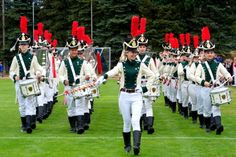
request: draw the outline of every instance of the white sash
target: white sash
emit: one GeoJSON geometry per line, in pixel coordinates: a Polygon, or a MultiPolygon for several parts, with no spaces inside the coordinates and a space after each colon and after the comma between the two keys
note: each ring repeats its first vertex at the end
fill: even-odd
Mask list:
{"type": "Polygon", "coordinates": [[[70,66],[74,80],[75,83],[76,81],[77,80],[75,79],[80,78],[76,76],[74,68],[72,63],[71,58],[68,58],[70,66]]]}
{"type": "Polygon", "coordinates": [[[210,67],[207,61],[205,61],[205,64],[210,75],[212,83],[215,84],[215,83],[216,79],[215,81],[211,68],[210,70],[210,67]]]}
{"type": "Polygon", "coordinates": [[[19,54],[19,58],[24,72],[25,74],[25,78],[27,76],[28,72],[26,69],[26,67],[21,54],[19,54]]]}
{"type": "Polygon", "coordinates": [[[137,56],[138,61],[141,61],[143,64],[149,56],[145,55],[145,56],[142,60],[142,62],[139,56],[137,56]]]}

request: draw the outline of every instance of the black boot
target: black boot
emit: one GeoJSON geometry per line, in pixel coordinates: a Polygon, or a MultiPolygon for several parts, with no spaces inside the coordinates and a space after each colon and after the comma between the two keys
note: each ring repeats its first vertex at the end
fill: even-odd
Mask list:
{"type": "Polygon", "coordinates": [[[154,117],[147,117],[148,126],[147,130],[148,134],[153,134],[154,132],[153,124],[154,122],[154,117]]]}
{"type": "Polygon", "coordinates": [[[47,119],[48,118],[47,109],[47,104],[44,104],[43,107],[43,119],[47,119]]]}
{"type": "Polygon", "coordinates": [[[192,110],[191,112],[192,104],[190,103],[188,103],[188,113],[190,118],[192,115],[192,110]]]}
{"type": "Polygon", "coordinates": [[[206,132],[209,133],[210,133],[210,129],[211,117],[204,117],[204,120],[206,128],[206,132]]]}
{"type": "Polygon", "coordinates": [[[37,121],[40,123],[42,123],[43,117],[43,106],[39,106],[38,108],[37,121]]]}
{"type": "Polygon", "coordinates": [[[84,113],[84,130],[88,130],[89,129],[90,119],[90,114],[88,113],[84,113]]]}
{"type": "Polygon", "coordinates": [[[216,135],[221,135],[221,132],[225,131],[224,130],[224,128],[222,124],[221,123],[221,116],[218,116],[214,117],[216,125],[216,135]]]}
{"type": "Polygon", "coordinates": [[[70,132],[76,132],[75,121],[75,116],[71,117],[68,117],[68,118],[70,125],[70,132]]]}
{"type": "Polygon", "coordinates": [[[169,104],[167,96],[164,96],[165,106],[168,106],[169,104]]]}
{"type": "Polygon", "coordinates": [[[141,133],[143,130],[143,122],[144,120],[142,115],[140,118],[140,127],[141,133]]]}
{"type": "Polygon", "coordinates": [[[141,136],[141,131],[133,131],[133,139],[134,143],[133,144],[134,146],[133,147],[134,155],[138,155],[140,151],[141,136]]]}
{"type": "Polygon", "coordinates": [[[204,119],[203,114],[200,114],[198,115],[199,119],[200,126],[199,127],[203,129],[204,127],[204,119]]]}
{"type": "Polygon", "coordinates": [[[176,102],[172,102],[172,113],[175,113],[176,111],[176,102]]]}
{"type": "Polygon", "coordinates": [[[31,117],[32,116],[28,115],[26,117],[26,131],[28,134],[32,133],[31,124],[31,117]]]}
{"type": "Polygon", "coordinates": [[[178,103],[178,111],[180,115],[183,115],[183,110],[182,103],[178,103]]]}
{"type": "Polygon", "coordinates": [[[143,124],[144,130],[147,130],[148,128],[148,124],[146,114],[143,114],[142,118],[143,116],[143,124]]]}
{"type": "Polygon", "coordinates": [[[125,151],[129,153],[131,149],[131,141],[130,143],[131,136],[130,132],[125,133],[127,132],[123,132],[123,138],[125,147],[124,145],[124,147],[125,151]]]}
{"type": "Polygon", "coordinates": [[[84,132],[84,116],[83,115],[79,115],[78,117],[77,115],[77,134],[83,134],[84,132]]]}
{"type": "Polygon", "coordinates": [[[213,131],[216,129],[215,117],[214,119],[213,114],[211,114],[211,119],[210,130],[213,131]]]}
{"type": "Polygon", "coordinates": [[[31,118],[31,128],[34,129],[36,128],[36,115],[32,115],[31,118]]]}
{"type": "Polygon", "coordinates": [[[183,113],[184,119],[188,119],[188,115],[189,117],[188,112],[188,107],[183,107],[183,113]]]}
{"type": "Polygon", "coordinates": [[[26,131],[26,117],[21,117],[21,122],[22,126],[21,127],[21,131],[24,132],[26,131]]]}
{"type": "Polygon", "coordinates": [[[91,107],[90,112],[91,115],[93,111],[94,113],[94,101],[92,100],[90,100],[91,107]]]}
{"type": "Polygon", "coordinates": [[[192,122],[193,124],[197,123],[197,111],[192,111],[192,122]]]}

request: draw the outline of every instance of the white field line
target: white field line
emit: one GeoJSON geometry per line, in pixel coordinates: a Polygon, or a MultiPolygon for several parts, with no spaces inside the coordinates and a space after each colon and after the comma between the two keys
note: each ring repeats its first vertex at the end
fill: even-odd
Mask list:
{"type": "MultiPolygon", "coordinates": [[[[7,136],[5,137],[0,137],[0,140],[10,140],[25,139],[30,140],[45,139],[62,140],[96,140],[102,139],[105,140],[110,140],[121,139],[123,138],[118,136],[116,137],[102,136],[84,137],[79,136],[77,137],[65,137],[67,136],[62,137],[57,136],[39,137],[19,137],[11,136],[7,136]]],[[[172,139],[179,140],[227,140],[236,141],[236,137],[218,137],[176,137],[167,136],[163,137],[142,137],[142,139],[151,140],[155,139],[158,140],[158,139],[163,140],[168,140],[172,139]]]]}

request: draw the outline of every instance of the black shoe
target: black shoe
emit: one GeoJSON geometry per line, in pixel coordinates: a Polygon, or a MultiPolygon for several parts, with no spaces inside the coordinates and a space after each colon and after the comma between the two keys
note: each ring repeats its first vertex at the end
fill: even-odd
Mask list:
{"type": "Polygon", "coordinates": [[[88,130],[89,128],[89,126],[86,122],[84,125],[84,130],[88,130]]]}
{"type": "Polygon", "coordinates": [[[26,129],[26,131],[29,135],[30,134],[32,133],[32,129],[30,127],[26,129]]]}
{"type": "Polygon", "coordinates": [[[224,130],[224,128],[222,124],[220,127],[216,129],[216,135],[221,135],[221,132],[225,131],[224,130]]]}
{"type": "Polygon", "coordinates": [[[31,129],[36,129],[36,124],[31,124],[31,129]]]}
{"type": "Polygon", "coordinates": [[[78,128],[77,133],[78,134],[83,134],[84,132],[84,128],[78,128]]]}

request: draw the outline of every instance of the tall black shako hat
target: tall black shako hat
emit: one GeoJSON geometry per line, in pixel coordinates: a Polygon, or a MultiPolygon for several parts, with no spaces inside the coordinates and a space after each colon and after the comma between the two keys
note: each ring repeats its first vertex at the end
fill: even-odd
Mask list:
{"type": "Polygon", "coordinates": [[[171,50],[170,41],[169,42],[170,38],[173,38],[174,34],[172,33],[166,33],[164,38],[165,40],[162,45],[163,49],[166,50],[171,50]]]}
{"type": "Polygon", "coordinates": [[[123,45],[123,50],[125,50],[126,52],[126,50],[130,51],[137,52],[137,49],[139,45],[139,42],[138,41],[142,42],[141,43],[145,42],[141,37],[143,36],[140,34],[144,34],[145,33],[146,25],[146,18],[141,18],[139,22],[139,16],[132,16],[131,21],[131,36],[133,37],[129,37],[124,40],[123,45]],[[140,35],[141,35],[139,39],[137,41],[136,37],[140,35]],[[140,24],[140,28],[139,30],[139,26],[140,24]]]}
{"type": "Polygon", "coordinates": [[[77,38],[79,42],[78,51],[83,51],[87,49],[92,43],[92,39],[85,33],[85,27],[83,26],[79,26],[77,29],[77,38]]]}
{"type": "Polygon", "coordinates": [[[137,43],[138,41],[139,46],[142,45],[143,45],[147,46],[148,42],[148,40],[144,35],[144,34],[146,31],[146,24],[147,22],[146,17],[145,19],[144,17],[140,19],[140,27],[139,34],[141,34],[138,38],[137,43]]]}
{"type": "Polygon", "coordinates": [[[80,44],[76,38],[77,32],[78,22],[77,21],[73,21],[72,26],[71,36],[72,35],[70,38],[69,37],[66,43],[66,47],[68,47],[70,49],[78,48],[79,44],[80,44]]]}
{"type": "Polygon", "coordinates": [[[214,43],[210,41],[210,34],[209,29],[206,25],[206,27],[203,27],[202,30],[202,42],[201,46],[204,51],[214,50],[215,46],[215,44],[214,43]]]}
{"type": "Polygon", "coordinates": [[[17,44],[22,45],[29,45],[31,41],[30,36],[29,37],[27,30],[28,32],[27,27],[27,25],[28,21],[26,17],[27,16],[20,16],[20,29],[21,33],[18,37],[14,45],[13,46],[10,50],[11,51],[15,51],[16,46],[17,44]]]}

